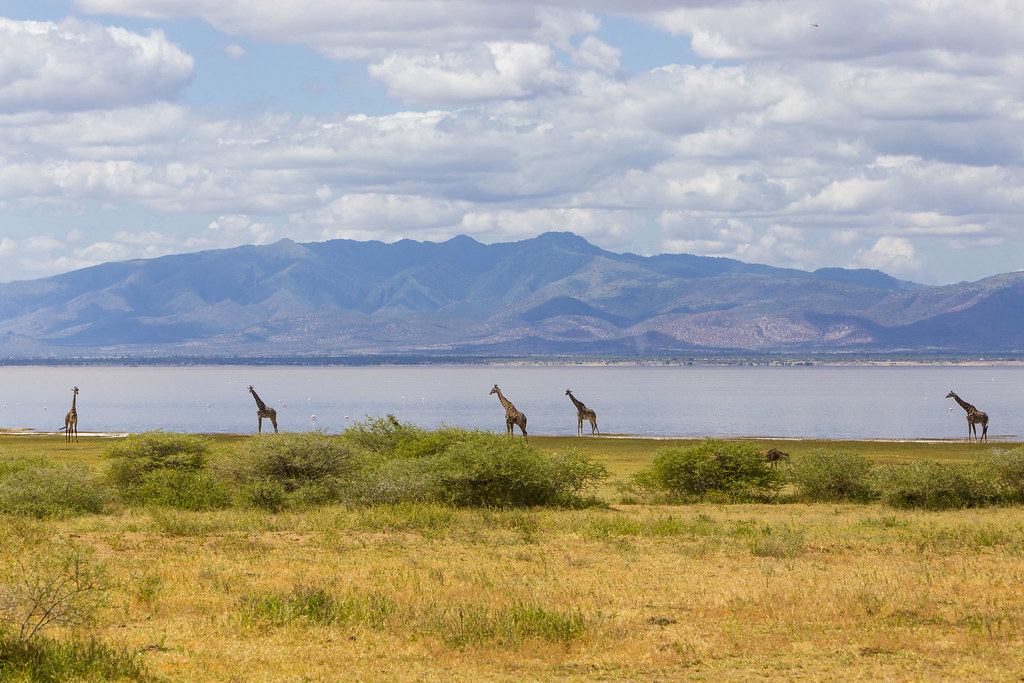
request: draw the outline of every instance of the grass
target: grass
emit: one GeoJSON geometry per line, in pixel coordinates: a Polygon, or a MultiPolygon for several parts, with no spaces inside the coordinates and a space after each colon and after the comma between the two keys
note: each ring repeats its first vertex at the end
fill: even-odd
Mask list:
{"type": "MultiPolygon", "coordinates": [[[[59,519],[0,514],[0,553],[72,540],[117,578],[87,635],[162,680],[223,681],[245,672],[246,680],[356,680],[705,680],[783,677],[787,679],[1000,680],[1024,669],[1024,573],[1024,526],[1018,506],[945,511],[900,510],[877,503],[628,505],[581,509],[458,508],[438,503],[401,503],[374,507],[333,505],[300,510],[232,509],[201,511],[111,506],[106,512],[59,519]]],[[[756,440],[763,449],[775,446],[796,456],[824,447],[856,451],[879,464],[924,460],[964,464],[989,451],[985,445],[756,440]]],[[[531,436],[530,443],[552,454],[574,446],[588,450],[620,480],[649,465],[657,449],[698,441],[531,436]]],[[[57,438],[0,436],[0,450],[94,467],[104,466],[99,454],[110,441],[88,437],[69,447],[57,438]]],[[[81,634],[57,630],[46,637],[61,643],[81,642],[81,634]]],[[[213,436],[213,448],[230,448],[236,437],[213,436]]],[[[602,496],[615,501],[614,487],[605,486],[602,496]]]]}

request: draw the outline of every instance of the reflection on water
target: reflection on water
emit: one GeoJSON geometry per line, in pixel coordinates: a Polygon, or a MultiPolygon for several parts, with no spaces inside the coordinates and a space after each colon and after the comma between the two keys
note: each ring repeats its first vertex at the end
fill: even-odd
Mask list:
{"type": "Polygon", "coordinates": [[[528,416],[530,434],[575,435],[577,411],[565,394],[566,388],[596,412],[601,432],[658,436],[759,436],[825,438],[966,438],[967,425],[964,411],[945,395],[951,390],[990,415],[990,437],[1015,437],[1024,427],[1024,366],[933,366],[911,367],[798,366],[780,367],[694,366],[666,367],[512,366],[259,367],[233,366],[159,367],[0,367],[0,427],[53,431],[62,427],[64,414],[70,409],[73,385],[80,388],[77,407],[81,432],[112,431],[256,432],[256,405],[247,388],[252,383],[264,402],[277,410],[280,427],[290,432],[318,428],[337,433],[356,420],[390,413],[424,427],[447,425],[504,431],[504,410],[489,390],[497,382],[507,398],[528,416]]]}

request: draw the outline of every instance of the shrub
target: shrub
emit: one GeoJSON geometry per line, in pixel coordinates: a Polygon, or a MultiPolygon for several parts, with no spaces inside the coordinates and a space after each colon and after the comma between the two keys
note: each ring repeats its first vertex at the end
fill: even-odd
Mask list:
{"type": "Polygon", "coordinates": [[[233,496],[225,481],[206,470],[168,469],[159,469],[145,473],[140,482],[125,493],[126,500],[133,503],[161,505],[188,510],[213,510],[228,508],[233,503],[233,496]]]}
{"type": "Polygon", "coordinates": [[[344,439],[326,436],[321,430],[316,432],[268,434],[251,437],[240,444],[223,465],[225,472],[242,487],[243,496],[249,504],[269,509],[279,509],[290,504],[302,505],[323,503],[338,499],[344,486],[358,471],[361,464],[357,454],[344,439]]]}
{"type": "Polygon", "coordinates": [[[106,471],[110,480],[123,492],[142,483],[148,473],[159,470],[199,471],[204,467],[209,450],[209,442],[200,436],[150,431],[129,436],[107,448],[104,455],[111,460],[106,471]]]}
{"type": "Polygon", "coordinates": [[[0,634],[21,641],[30,640],[46,629],[54,627],[77,627],[90,623],[110,589],[103,566],[92,562],[89,556],[73,543],[58,546],[47,544],[23,554],[8,555],[0,569],[0,634]]]}
{"type": "Polygon", "coordinates": [[[436,458],[421,458],[417,459],[399,459],[385,460],[363,470],[349,488],[349,495],[353,501],[370,505],[425,501],[433,499],[433,474],[436,458]]]}
{"type": "Polygon", "coordinates": [[[1019,447],[1012,450],[1006,451],[998,449],[991,451],[989,455],[982,460],[982,466],[986,468],[994,479],[999,489],[1000,497],[1004,501],[1014,503],[1024,503],[1024,448],[1019,447]]]}
{"type": "Polygon", "coordinates": [[[91,469],[81,464],[55,464],[43,458],[16,457],[0,459],[0,513],[21,514],[42,518],[60,518],[83,514],[100,512],[109,498],[108,492],[91,469]]]}
{"type": "Polygon", "coordinates": [[[135,652],[106,645],[94,639],[85,641],[73,640],[55,640],[39,637],[28,640],[20,640],[6,636],[0,636],[0,679],[24,681],[86,681],[119,680],[144,681],[157,680],[148,673],[135,652]]]}
{"type": "Polygon", "coordinates": [[[243,597],[238,601],[243,622],[279,627],[292,623],[300,622],[323,625],[336,625],[359,624],[376,629],[382,628],[398,607],[391,597],[376,593],[364,593],[352,591],[344,597],[337,597],[321,586],[296,585],[290,592],[264,592],[243,597]]]}
{"type": "Polygon", "coordinates": [[[895,508],[953,509],[986,505],[997,501],[998,491],[994,478],[977,466],[938,463],[931,461],[915,461],[904,465],[888,465],[874,470],[874,484],[880,492],[881,501],[895,508]]]}
{"type": "Polygon", "coordinates": [[[824,449],[816,449],[807,454],[792,459],[789,475],[797,490],[798,497],[807,501],[823,502],[840,501],[855,501],[864,502],[870,500],[873,495],[870,477],[872,462],[867,458],[851,451],[832,451],[824,449]]]}
{"type": "Polygon", "coordinates": [[[431,459],[431,467],[426,471],[431,478],[431,494],[439,501],[461,506],[509,506],[564,505],[575,502],[579,492],[607,477],[608,473],[602,464],[591,461],[588,455],[575,451],[559,456],[548,456],[531,447],[523,440],[486,432],[463,432],[461,439],[449,446],[441,455],[431,459]]]}
{"type": "Polygon", "coordinates": [[[385,458],[411,458],[424,457],[441,453],[447,446],[461,438],[463,430],[447,427],[436,430],[426,430],[407,423],[401,423],[390,414],[385,417],[369,418],[362,422],[357,422],[345,431],[344,438],[363,451],[385,458]]]}
{"type": "Polygon", "coordinates": [[[698,445],[687,448],[664,448],[657,451],[650,466],[634,475],[633,483],[642,490],[649,492],[661,492],[677,498],[696,497],[702,499],[709,493],[725,494],[734,500],[738,497],[764,495],[778,490],[782,485],[781,474],[769,466],[757,445],[708,438],[698,445]]]}

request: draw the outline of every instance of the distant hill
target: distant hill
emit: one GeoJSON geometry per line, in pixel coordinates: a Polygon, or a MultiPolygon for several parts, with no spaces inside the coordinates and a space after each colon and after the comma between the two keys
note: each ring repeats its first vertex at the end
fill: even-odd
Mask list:
{"type": "Polygon", "coordinates": [[[43,279],[0,284],[0,353],[10,357],[57,357],[91,355],[320,355],[374,353],[624,354],[715,351],[770,352],[894,351],[919,352],[1024,352],[1024,273],[1006,274],[971,283],[932,288],[896,279],[877,271],[828,268],[810,272],[686,254],[647,257],[603,251],[572,233],[549,233],[520,242],[485,245],[463,235],[439,244],[406,240],[391,244],[342,240],[303,244],[292,241],[105,264],[43,279]]]}

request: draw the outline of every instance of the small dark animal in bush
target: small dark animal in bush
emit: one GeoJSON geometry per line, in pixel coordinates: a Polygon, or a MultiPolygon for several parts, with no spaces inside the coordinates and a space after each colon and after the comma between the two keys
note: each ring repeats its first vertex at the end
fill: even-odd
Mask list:
{"type": "Polygon", "coordinates": [[[262,434],[262,424],[263,418],[268,418],[271,422],[274,428],[275,433],[278,433],[278,426],[276,420],[276,409],[269,407],[263,402],[255,391],[253,386],[251,385],[247,388],[254,398],[257,405],[258,427],[258,432],[262,434]]]}
{"type": "Polygon", "coordinates": [[[506,417],[507,435],[513,435],[513,425],[518,425],[525,439],[528,440],[526,429],[527,419],[525,415],[514,406],[514,404],[503,396],[497,384],[496,383],[488,395],[497,394],[499,401],[506,411],[506,417]]]}
{"type": "Polygon", "coordinates": [[[780,460],[789,460],[790,457],[788,453],[780,451],[774,448],[772,448],[765,453],[766,460],[769,464],[770,467],[776,467],[780,460]]]}

